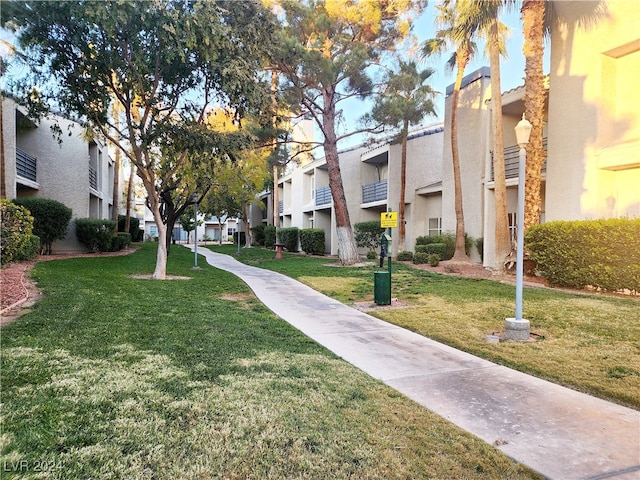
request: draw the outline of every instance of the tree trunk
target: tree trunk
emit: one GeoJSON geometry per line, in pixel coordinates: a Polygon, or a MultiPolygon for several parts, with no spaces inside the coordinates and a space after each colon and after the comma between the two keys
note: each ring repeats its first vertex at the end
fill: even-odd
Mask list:
{"type": "Polygon", "coordinates": [[[114,171],[113,189],[112,202],[112,219],[115,223],[115,234],[117,234],[118,230],[119,210],[118,212],[119,198],[119,179],[121,164],[121,152],[119,148],[116,148],[115,156],[114,171]]]}
{"type": "MultiPolygon", "coordinates": [[[[524,229],[540,223],[541,211],[541,184],[542,168],[545,157],[543,146],[544,106],[545,97],[543,67],[543,59],[544,49],[543,45],[545,10],[545,0],[524,0],[521,9],[524,36],[523,51],[525,58],[525,94],[524,99],[525,117],[532,125],[529,143],[526,149],[525,198],[524,229]]],[[[523,219],[517,219],[518,223],[523,219]]]]}
{"type": "Polygon", "coordinates": [[[494,249],[495,255],[493,268],[503,271],[505,258],[511,252],[511,246],[509,234],[506,189],[502,111],[499,39],[498,28],[498,22],[497,17],[492,20],[490,31],[490,38],[489,42],[490,56],[491,80],[493,119],[493,135],[494,139],[493,150],[494,192],[495,206],[494,249]]]}
{"type": "Polygon", "coordinates": [[[358,252],[349,217],[348,209],[341,175],[335,128],[335,105],[333,101],[332,91],[323,91],[324,111],[322,118],[324,130],[324,152],[328,170],[329,184],[332,195],[336,223],[338,247],[338,255],[340,263],[344,265],[354,265],[359,259],[358,252]]]}
{"type": "Polygon", "coordinates": [[[130,169],[130,173],[128,183],[126,207],[125,224],[125,232],[131,233],[130,230],[131,206],[131,204],[133,193],[134,184],[135,176],[135,166],[131,163],[130,169]]]}
{"type": "Polygon", "coordinates": [[[457,108],[461,85],[465,67],[467,62],[464,54],[458,54],[457,63],[457,75],[452,96],[451,119],[451,138],[452,156],[454,187],[454,201],[456,220],[455,245],[455,252],[452,260],[463,262],[471,262],[465,251],[465,232],[462,191],[459,155],[457,137],[457,108]]]}
{"type": "Polygon", "coordinates": [[[248,211],[247,204],[243,204],[242,207],[243,224],[243,228],[245,235],[245,248],[251,248],[251,237],[250,226],[248,216],[248,211]]]}
{"type": "Polygon", "coordinates": [[[274,163],[273,168],[274,183],[272,196],[273,198],[273,224],[277,231],[280,225],[279,216],[280,215],[279,210],[278,185],[278,179],[279,175],[278,170],[278,165],[274,163]]]}
{"type": "MultiPolygon", "coordinates": [[[[155,269],[152,278],[155,279],[162,280],[166,279],[167,249],[167,229],[163,221],[160,211],[160,202],[159,197],[154,191],[152,196],[150,196],[150,206],[158,231],[158,246],[155,269]]],[[[148,187],[146,192],[151,195],[148,187]]]]}
{"type": "Polygon", "coordinates": [[[405,251],[406,232],[405,211],[406,173],[407,151],[408,121],[405,119],[403,127],[403,133],[401,149],[401,180],[399,206],[399,232],[398,251],[405,251]]]}
{"type": "Polygon", "coordinates": [[[5,152],[4,137],[3,110],[3,106],[4,96],[0,95],[0,199],[7,199],[6,178],[6,169],[5,152]]]}

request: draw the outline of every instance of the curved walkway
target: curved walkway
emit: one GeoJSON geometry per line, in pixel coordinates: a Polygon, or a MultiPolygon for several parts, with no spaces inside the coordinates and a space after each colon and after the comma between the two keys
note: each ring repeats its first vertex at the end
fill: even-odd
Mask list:
{"type": "Polygon", "coordinates": [[[274,272],[245,265],[228,256],[201,249],[201,253],[212,266],[228,271],[242,279],[269,309],[305,334],[355,366],[464,429],[498,448],[510,457],[551,479],[565,480],[640,479],[640,412],[592,397],[470,355],[375,318],[328,297],[288,277],[274,272]]]}

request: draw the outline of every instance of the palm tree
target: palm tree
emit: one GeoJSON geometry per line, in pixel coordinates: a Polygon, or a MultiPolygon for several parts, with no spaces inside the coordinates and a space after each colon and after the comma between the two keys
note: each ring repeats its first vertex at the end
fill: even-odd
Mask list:
{"type": "Polygon", "coordinates": [[[533,125],[526,150],[527,160],[525,176],[525,208],[524,219],[516,219],[524,222],[525,229],[540,222],[541,208],[541,178],[545,155],[543,148],[544,105],[545,97],[543,66],[545,24],[546,0],[523,0],[521,11],[524,38],[523,51],[525,58],[525,79],[524,112],[526,119],[533,125]]]}
{"type": "Polygon", "coordinates": [[[500,56],[505,54],[505,37],[507,33],[507,27],[497,20],[500,10],[514,1],[510,0],[485,0],[480,2],[473,0],[460,0],[459,6],[464,18],[463,24],[473,29],[468,34],[473,35],[475,30],[485,39],[490,63],[491,75],[493,138],[493,160],[495,211],[494,242],[494,269],[504,269],[504,260],[511,250],[506,193],[502,112],[500,56]]]}
{"type": "Polygon", "coordinates": [[[434,74],[433,69],[427,68],[419,72],[415,62],[400,62],[399,64],[399,71],[389,73],[386,82],[386,88],[382,95],[378,97],[372,110],[371,117],[380,123],[401,129],[395,140],[401,142],[401,181],[399,205],[399,234],[398,251],[405,250],[406,227],[405,222],[406,166],[407,152],[407,141],[409,125],[418,123],[427,115],[435,114],[434,104],[432,100],[436,92],[428,85],[423,84],[434,74]]]}
{"type": "Polygon", "coordinates": [[[477,49],[467,26],[461,23],[461,15],[454,0],[443,0],[441,4],[436,7],[439,12],[436,21],[442,28],[437,31],[434,39],[426,40],[421,51],[424,57],[441,52],[451,44],[456,50],[447,63],[450,69],[456,68],[456,77],[452,95],[450,121],[453,175],[454,183],[454,201],[456,220],[455,243],[455,252],[452,260],[463,262],[471,262],[465,251],[465,236],[464,217],[459,155],[458,147],[457,114],[458,101],[465,68],[475,53],[477,49]]]}

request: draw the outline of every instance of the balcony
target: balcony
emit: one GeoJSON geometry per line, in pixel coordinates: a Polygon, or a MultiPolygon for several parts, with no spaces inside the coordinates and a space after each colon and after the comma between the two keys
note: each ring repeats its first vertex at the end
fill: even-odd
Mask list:
{"type": "Polygon", "coordinates": [[[20,149],[16,147],[16,164],[17,174],[25,179],[35,182],[37,181],[36,169],[37,167],[37,159],[20,149]]]}
{"type": "Polygon", "coordinates": [[[318,206],[328,205],[332,203],[332,198],[331,191],[329,186],[325,186],[315,190],[315,205],[318,206]]]}
{"type": "Polygon", "coordinates": [[[283,200],[279,200],[278,205],[278,210],[279,214],[283,214],[284,210],[284,202],[283,200]]]}
{"type": "Polygon", "coordinates": [[[362,185],[362,204],[369,203],[379,201],[383,201],[387,199],[387,180],[384,180],[369,184],[362,185]]]}
{"type": "MultiPolygon", "coordinates": [[[[519,168],[519,145],[504,147],[505,176],[506,179],[518,178],[519,168]]],[[[493,152],[491,155],[492,164],[491,162],[491,181],[495,181],[493,166],[493,152]]],[[[543,140],[543,149],[547,152],[547,139],[546,136],[543,140]]],[[[546,158],[542,168],[543,174],[546,170],[546,158]]]]}

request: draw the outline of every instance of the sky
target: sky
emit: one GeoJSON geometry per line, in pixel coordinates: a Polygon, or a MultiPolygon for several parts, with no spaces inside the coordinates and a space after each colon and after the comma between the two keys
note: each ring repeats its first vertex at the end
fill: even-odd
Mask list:
{"type": "MultiPolygon", "coordinates": [[[[524,72],[525,60],[522,52],[523,38],[519,8],[502,16],[501,21],[510,28],[511,33],[507,43],[507,58],[501,58],[501,83],[503,92],[515,88],[524,84],[524,72]]],[[[435,91],[440,92],[435,101],[437,117],[426,117],[421,125],[429,125],[444,122],[444,105],[446,88],[455,81],[455,71],[447,70],[446,63],[452,52],[448,52],[438,57],[431,58],[428,64],[416,58],[419,67],[424,68],[428,66],[436,70],[428,82],[435,91]]],[[[428,6],[422,14],[414,21],[412,30],[420,43],[435,36],[437,26],[433,23],[436,16],[436,0],[429,0],[428,6]]],[[[465,75],[473,72],[483,66],[489,66],[489,61],[484,51],[484,45],[479,45],[476,56],[465,69],[465,75]]],[[[352,110],[346,120],[347,125],[357,122],[357,118],[366,112],[367,106],[361,104],[352,110]]],[[[365,140],[365,136],[355,136],[343,141],[338,147],[342,150],[357,145],[365,140]]],[[[549,66],[547,49],[545,55],[544,71],[548,74],[549,66]]]]}
{"type": "MultiPolygon", "coordinates": [[[[501,21],[509,27],[511,34],[507,44],[507,58],[501,59],[501,79],[503,92],[515,88],[524,84],[524,57],[522,53],[523,40],[519,9],[502,16],[501,21]]],[[[451,52],[429,60],[429,64],[420,61],[416,57],[419,67],[431,66],[436,72],[429,78],[429,83],[433,89],[440,93],[436,99],[436,110],[438,117],[427,117],[421,124],[426,125],[444,122],[444,94],[446,87],[455,81],[455,72],[448,71],[445,64],[451,52]]],[[[420,43],[435,36],[436,27],[434,23],[437,0],[429,0],[428,5],[423,14],[414,21],[413,31],[420,43]]],[[[370,109],[371,103],[354,102],[345,109],[345,121],[343,125],[344,131],[354,130],[359,118],[370,109]]],[[[488,66],[489,62],[484,53],[484,46],[479,44],[479,50],[476,56],[466,68],[465,75],[472,72],[483,66],[488,66]]],[[[364,134],[347,138],[338,145],[341,150],[354,146],[366,140],[364,134]]],[[[6,40],[13,41],[12,36],[0,28],[0,40],[6,40]]],[[[24,72],[20,68],[12,70],[9,75],[21,76],[24,72]]],[[[5,55],[7,46],[0,41],[0,54],[5,55]]],[[[546,53],[544,71],[548,73],[548,53],[546,53]]]]}

